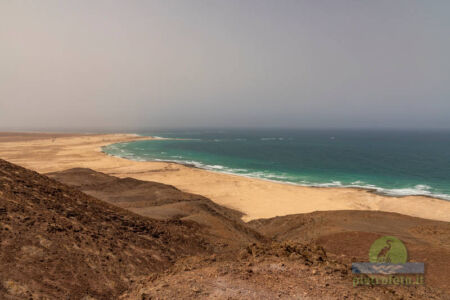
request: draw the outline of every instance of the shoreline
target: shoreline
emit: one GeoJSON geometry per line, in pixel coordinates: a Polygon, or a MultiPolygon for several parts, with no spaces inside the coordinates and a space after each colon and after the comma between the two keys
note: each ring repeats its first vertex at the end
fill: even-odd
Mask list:
{"type": "Polygon", "coordinates": [[[102,147],[117,143],[154,139],[155,138],[126,134],[114,134],[80,135],[47,138],[13,141],[0,141],[0,158],[7,160],[42,173],[55,172],[77,167],[83,167],[120,177],[131,177],[142,180],[159,182],[172,185],[183,191],[202,195],[217,203],[243,212],[243,221],[317,211],[344,210],[367,210],[393,212],[416,217],[450,222],[450,201],[426,195],[414,196],[402,196],[380,195],[377,191],[359,187],[327,187],[307,186],[208,170],[194,166],[188,166],[173,162],[148,161],[142,162],[110,155],[102,151],[102,147]]]}
{"type": "MultiPolygon", "coordinates": [[[[368,192],[381,196],[399,198],[413,196],[423,197],[450,202],[450,195],[441,194],[407,194],[403,195],[389,194],[389,192],[384,192],[379,190],[396,190],[393,189],[378,187],[343,185],[328,185],[328,183],[317,183],[305,184],[259,177],[255,176],[224,171],[208,169],[207,167],[198,166],[193,163],[183,162],[175,160],[166,160],[162,159],[148,160],[137,160],[117,155],[111,154],[102,149],[100,150],[104,155],[136,162],[145,162],[156,163],[160,162],[165,163],[177,164],[185,167],[198,169],[218,174],[222,174],[236,176],[253,179],[282,184],[303,187],[325,189],[331,188],[346,189],[351,189],[368,192]]],[[[136,135],[140,137],[149,137],[149,140],[185,140],[178,138],[170,138],[136,135]]],[[[118,144],[134,142],[132,141],[125,142],[114,143],[102,146],[102,148],[118,144]]],[[[204,164],[199,162],[199,164],[204,165],[204,164]]]]}
{"type": "MultiPolygon", "coordinates": [[[[374,188],[358,186],[350,186],[346,185],[340,186],[320,186],[312,184],[303,184],[291,182],[275,180],[264,178],[260,178],[248,175],[234,173],[225,171],[211,170],[197,166],[193,164],[174,161],[168,160],[135,160],[111,154],[101,150],[103,154],[108,156],[127,160],[136,162],[163,163],[167,163],[179,165],[189,168],[197,169],[218,174],[230,175],[235,176],[264,181],[288,185],[311,188],[324,189],[334,188],[339,189],[351,189],[375,194],[381,196],[397,198],[407,197],[412,196],[416,196],[439,200],[446,201],[450,202],[449,200],[440,197],[436,195],[408,194],[410,195],[394,195],[386,193],[381,192],[374,188]]],[[[110,144],[110,145],[119,144],[119,143],[110,144]]]]}

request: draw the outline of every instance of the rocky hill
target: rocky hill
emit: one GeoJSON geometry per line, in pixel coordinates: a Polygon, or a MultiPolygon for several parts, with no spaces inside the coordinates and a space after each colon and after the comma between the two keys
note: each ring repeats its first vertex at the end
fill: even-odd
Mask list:
{"type": "Polygon", "coordinates": [[[0,160],[0,261],[3,267],[0,271],[0,299],[277,299],[450,299],[450,289],[446,280],[441,278],[448,278],[450,223],[413,218],[392,213],[343,211],[293,215],[243,223],[239,212],[218,205],[204,197],[183,192],[171,186],[127,178],[118,178],[86,169],[73,169],[62,172],[48,174],[51,178],[0,160]],[[426,285],[409,287],[390,286],[368,287],[352,287],[351,261],[366,261],[369,244],[382,235],[395,235],[402,239],[408,248],[411,259],[425,262],[427,266],[426,285]]]}
{"type": "Polygon", "coordinates": [[[450,278],[450,223],[412,217],[394,213],[371,211],[326,211],[307,214],[292,215],[267,219],[253,220],[249,225],[268,237],[278,241],[284,241],[289,240],[304,243],[313,241],[323,246],[329,256],[333,256],[348,266],[353,262],[363,262],[368,260],[368,252],[372,243],[379,237],[388,235],[397,237],[403,241],[408,251],[409,261],[422,262],[426,263],[426,282],[428,286],[436,287],[450,292],[450,284],[443,277],[450,278]]]}
{"type": "Polygon", "coordinates": [[[84,296],[88,295],[97,299],[113,299],[128,289],[136,277],[163,271],[183,256],[209,253],[209,246],[199,234],[199,226],[196,222],[175,220],[161,221],[147,218],[96,199],[83,193],[40,174],[0,160],[0,262],[2,266],[0,273],[0,299],[36,299],[44,295],[52,299],[65,299],[69,294],[71,299],[80,299],[84,296]]]}
{"type": "Polygon", "coordinates": [[[160,220],[184,220],[194,221],[202,226],[205,238],[210,240],[211,244],[218,245],[221,249],[230,251],[237,248],[245,246],[250,243],[263,241],[264,237],[255,230],[248,226],[241,220],[242,214],[235,210],[218,205],[207,198],[202,196],[183,192],[172,186],[155,182],[143,181],[132,178],[119,178],[84,168],[76,168],[60,172],[50,173],[46,175],[68,185],[72,186],[89,195],[147,217],[160,220]]]}

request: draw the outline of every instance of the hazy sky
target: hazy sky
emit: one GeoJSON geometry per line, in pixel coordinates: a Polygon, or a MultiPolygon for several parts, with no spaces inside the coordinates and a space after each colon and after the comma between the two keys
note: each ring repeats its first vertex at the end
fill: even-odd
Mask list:
{"type": "Polygon", "coordinates": [[[450,1],[378,0],[329,1],[245,0],[198,1],[194,0],[128,1],[38,1],[0,0],[0,129],[76,129],[202,126],[225,127],[349,127],[450,128],[450,1]]]}

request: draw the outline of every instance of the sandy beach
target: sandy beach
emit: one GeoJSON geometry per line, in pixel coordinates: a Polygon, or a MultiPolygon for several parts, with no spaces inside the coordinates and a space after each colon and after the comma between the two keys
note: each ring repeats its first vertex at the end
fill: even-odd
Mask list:
{"type": "Polygon", "coordinates": [[[101,152],[101,147],[112,143],[125,142],[152,138],[126,134],[96,134],[85,135],[0,133],[0,158],[36,171],[42,173],[55,172],[77,167],[88,168],[122,178],[130,177],[142,180],[154,181],[172,185],[183,191],[202,195],[221,205],[238,210],[245,214],[242,220],[249,221],[256,219],[317,211],[342,210],[370,210],[392,212],[434,220],[450,221],[450,202],[443,200],[420,196],[395,197],[379,195],[363,189],[343,188],[327,188],[305,187],[279,183],[233,175],[218,173],[168,162],[140,162],[109,156],[101,152]]]}

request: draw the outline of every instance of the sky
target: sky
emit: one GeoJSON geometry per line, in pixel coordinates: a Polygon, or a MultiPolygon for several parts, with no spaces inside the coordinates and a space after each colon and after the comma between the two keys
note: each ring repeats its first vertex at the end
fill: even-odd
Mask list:
{"type": "Polygon", "coordinates": [[[98,0],[38,1],[0,0],[0,130],[131,130],[139,128],[181,127],[344,128],[450,128],[450,1],[382,0],[373,1],[357,0],[296,0],[220,0],[102,1],[98,0]]]}

